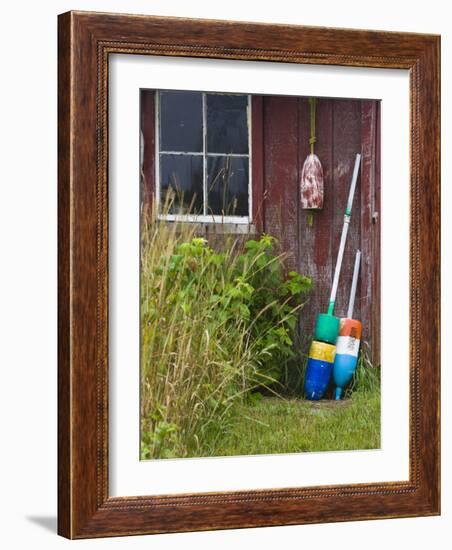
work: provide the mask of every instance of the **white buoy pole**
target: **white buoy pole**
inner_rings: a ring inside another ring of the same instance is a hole
[[[357,250],[355,258],[355,262],[353,274],[352,284],[350,294],[349,303],[348,307],[347,318],[351,319],[353,316],[353,312],[356,294],[358,277],[360,268],[360,264],[361,254],[360,250]]]
[[[332,315],[333,314],[341,268],[350,220],[352,207],[358,176],[360,164],[361,156],[360,154],[356,154],[355,163],[352,178],[346,209],[344,217],[344,221],[337,260],[335,270],[329,303],[328,314]]]

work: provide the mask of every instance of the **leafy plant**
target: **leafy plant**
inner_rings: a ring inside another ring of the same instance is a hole
[[[303,304],[303,298],[312,285],[310,279],[295,272],[284,275],[283,255],[274,253],[275,240],[267,234],[256,240],[249,240],[242,246],[239,240],[226,239],[220,250],[216,250],[203,238],[196,235],[196,225],[161,223],[154,220],[144,226],[142,233],[141,276],[141,388],[142,458],[158,458],[199,455],[200,448],[207,457],[230,420],[237,406],[257,389],[267,388],[271,392],[281,377],[284,363],[293,355],[292,346],[299,311]]]
[[[274,254],[276,241],[273,237],[264,234],[259,240],[248,240],[245,245],[245,252],[238,257],[237,266],[239,270],[243,270],[243,276],[252,291],[249,295],[248,307],[251,321],[249,328],[257,346],[264,348],[269,352],[263,367],[265,374],[280,381],[286,362],[290,359],[295,357],[293,346],[299,311],[304,304],[305,295],[313,288],[311,279],[291,270],[285,278],[283,267],[283,256]]]

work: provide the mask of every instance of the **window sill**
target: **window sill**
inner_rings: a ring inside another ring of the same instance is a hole
[[[181,224],[190,223],[191,226],[194,227],[197,234],[214,235],[254,235],[258,233],[254,224],[252,223],[243,223],[225,222],[221,223],[217,222],[197,222],[182,220],[169,220],[160,218],[159,221],[171,224]]]

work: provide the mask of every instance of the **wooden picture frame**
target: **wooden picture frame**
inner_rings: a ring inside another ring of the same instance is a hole
[[[432,35],[187,19],[81,12],[69,12],[59,16],[58,109],[58,229],[59,233],[58,252],[58,531],[63,537],[78,538],[280,525],[433,515],[440,514],[440,246],[440,37]],[[138,497],[110,497],[108,489],[108,123],[108,61],[112,53],[268,61],[342,66],[407,69],[410,75],[410,447],[408,481],[263,490]]]

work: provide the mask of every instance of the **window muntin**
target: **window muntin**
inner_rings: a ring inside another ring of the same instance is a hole
[[[190,221],[250,223],[251,216],[250,111],[251,98],[247,95],[172,91],[156,91],[156,163],[157,201],[160,218]]]

